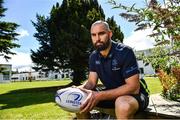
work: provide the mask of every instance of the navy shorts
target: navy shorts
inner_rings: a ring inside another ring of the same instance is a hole
[[[138,111],[142,111],[146,109],[149,103],[149,97],[143,94],[143,93],[139,93],[141,94],[129,95],[133,97],[138,101],[139,107]],[[95,106],[99,107],[104,108],[115,108],[115,100],[103,100],[105,101],[101,101]]]

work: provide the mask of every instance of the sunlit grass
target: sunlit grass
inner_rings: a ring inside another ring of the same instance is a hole
[[[55,104],[54,100],[54,96],[56,91],[57,90],[52,87],[57,86],[61,86],[69,84],[72,81],[68,80],[64,80],[66,81],[50,81],[30,82],[18,82],[12,83],[0,84],[0,119],[70,119],[72,118],[72,114],[63,110],[58,106]]]
[[[30,82],[14,82],[10,83],[0,84],[0,119],[63,119],[61,120],[68,119],[72,119],[73,114],[65,111],[55,104],[54,100],[54,96],[56,92],[58,87],[62,87],[68,84],[72,81],[68,80],[61,80],[59,81],[40,81],[34,82],[36,81]],[[156,78],[147,78],[149,77],[145,78],[145,79],[151,92],[151,94],[159,93],[162,91],[162,87],[160,81]]]
[[[159,78],[155,77],[145,77],[146,82],[150,91],[150,95],[151,94],[161,93],[162,91],[162,86],[160,81]]]

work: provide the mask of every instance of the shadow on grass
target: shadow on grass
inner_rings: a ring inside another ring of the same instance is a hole
[[[0,94],[0,104],[3,104],[3,106],[0,106],[0,110],[4,109],[17,108],[25,106],[33,105],[38,104],[53,102],[55,102],[54,98],[57,90],[60,89],[72,86],[72,83],[69,83],[71,84],[61,86],[49,87],[33,88],[24,89],[14,90],[4,94]]]

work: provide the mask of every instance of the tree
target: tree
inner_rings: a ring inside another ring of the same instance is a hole
[[[1,21],[0,22],[0,56],[4,57],[6,60],[10,59],[9,55],[11,54],[14,55],[15,53],[10,50],[13,48],[19,47],[21,46],[17,44],[12,41],[17,40],[16,36],[18,36],[18,35],[15,31],[18,26],[16,23]],[[5,16],[4,13],[7,9],[2,6],[3,2],[3,0],[0,0],[0,18],[1,18]]]
[[[113,32],[112,40],[114,40],[118,42],[123,42],[124,36],[122,32],[121,31],[120,26],[117,25],[114,19],[114,17],[110,17],[112,18],[107,18],[107,21],[110,27],[110,28]]]
[[[96,0],[64,0],[60,6],[58,2],[55,6],[53,6],[49,17],[45,17],[43,16],[37,15],[37,22],[32,22],[37,31],[34,35],[41,45],[37,51],[30,50],[32,51],[31,57],[33,61],[37,65],[36,68],[39,69],[53,70],[66,69],[71,69],[73,72],[73,84],[79,84],[82,80],[86,79],[86,76],[88,67],[88,58],[90,53],[93,49],[91,41],[90,32],[89,30],[93,22],[100,19],[104,20],[105,16],[103,10]],[[119,29],[121,28],[116,28]]]
[[[55,63],[53,59],[54,59],[54,55],[55,55],[52,50],[51,41],[49,30],[48,24],[49,22],[49,18],[45,18],[45,16],[36,15],[38,16],[36,16],[37,20],[37,23],[32,22],[37,32],[37,33],[34,34],[34,38],[35,36],[37,41],[38,39],[39,44],[41,45],[37,51],[35,51],[31,50],[31,57],[33,62],[36,63],[36,67],[33,68],[36,70],[43,69],[44,71],[47,70],[47,71],[50,70],[54,70],[55,68],[53,66]]]
[[[4,74],[2,73],[7,69],[2,65],[0,65],[0,74]]]
[[[116,4],[115,0],[109,0],[109,3],[113,4],[114,8],[119,8],[124,10],[127,12],[123,12],[119,14],[126,19],[130,22],[134,22],[137,26],[136,30],[141,30],[151,28],[153,29],[153,31],[149,36],[154,38],[156,42],[154,49],[152,49],[152,55],[148,56],[144,56],[142,57],[144,61],[152,64],[155,69],[159,71],[159,77],[163,86],[164,90],[163,93],[166,97],[166,94],[171,94],[170,98],[176,99],[180,99],[179,98],[178,94],[173,94],[179,92],[180,82],[180,80],[178,76],[180,75],[180,21],[180,5],[180,1],[178,0],[163,0],[163,2],[159,2],[156,0],[151,0],[147,3],[146,1],[147,5],[145,8],[136,8],[134,3],[131,7],[120,4]],[[174,91],[178,91],[178,92],[174,92]]]

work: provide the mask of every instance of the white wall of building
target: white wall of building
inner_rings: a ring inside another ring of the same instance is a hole
[[[0,81],[3,81],[3,74],[0,73]]]
[[[147,64],[149,65],[145,66],[142,60],[138,60],[138,62],[139,68],[143,68],[144,74],[155,74],[155,70],[153,69],[151,64]]]
[[[23,73],[13,74],[11,78],[12,78],[12,81],[18,81],[31,80],[29,79],[34,80],[55,80],[60,79],[58,80],[65,78],[70,78],[71,72],[71,71],[62,72],[62,71],[57,72],[51,71],[47,72],[29,72]]]

